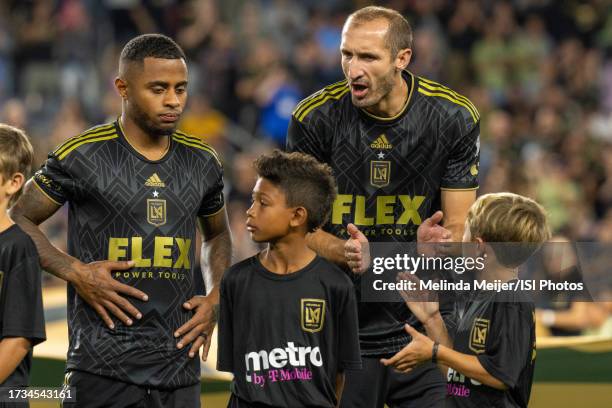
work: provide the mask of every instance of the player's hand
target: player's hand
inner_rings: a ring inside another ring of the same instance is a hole
[[[420,364],[427,361],[431,360],[432,356],[434,341],[416,330],[412,327],[406,324],[405,327],[406,332],[412,336],[412,341],[401,350],[389,359],[380,359],[381,363],[386,366],[393,366],[397,371],[406,373],[410,371]]]
[[[426,256],[438,256],[446,254],[448,250],[444,244],[447,243],[452,242],[452,232],[440,225],[444,215],[442,211],[438,211],[430,217],[424,220],[417,229],[417,250],[419,254],[423,254]],[[432,245],[434,244],[442,244],[440,245]]]
[[[404,300],[410,310],[421,323],[426,324],[431,319],[439,317],[439,302],[437,297],[437,293],[425,289],[421,290],[420,287],[420,279],[415,275],[405,272],[400,272],[397,276],[397,281],[406,280],[404,281],[414,282],[416,289],[408,291],[402,290],[399,291],[400,295]]]
[[[366,236],[352,223],[347,225],[347,230],[351,237],[345,242],[344,249],[345,261],[352,272],[356,274],[361,274],[365,272],[370,264],[370,258],[368,240]]]
[[[184,309],[195,311],[192,318],[173,333],[176,338],[182,337],[177,344],[177,348],[181,349],[187,345],[192,344],[188,355],[192,358],[198,354],[198,350],[203,346],[202,357],[202,361],[206,361],[211,343],[212,335],[217,319],[219,302],[210,295],[208,296],[195,296],[183,304]]]
[[[148,301],[148,296],[143,292],[131,286],[119,282],[112,277],[112,272],[127,270],[134,266],[134,261],[99,261],[86,264],[81,264],[75,267],[76,272],[70,281],[79,295],[95,310],[109,328],[114,329],[114,324],[108,312],[127,325],[132,325],[133,321],[128,315],[138,319],[142,317],[141,313],[125,298],[121,294],[133,297],[144,301]]]

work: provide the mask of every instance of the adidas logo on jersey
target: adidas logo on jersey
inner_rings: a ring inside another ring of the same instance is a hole
[[[390,144],[385,134],[381,134],[375,141],[370,144],[370,147],[374,149],[391,149],[394,145]]]
[[[156,187],[165,187],[165,184],[156,173],[152,173],[154,174],[148,178],[145,183],[145,186]]]

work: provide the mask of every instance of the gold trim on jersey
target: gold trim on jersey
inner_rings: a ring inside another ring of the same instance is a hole
[[[72,139],[66,143],[65,143],[53,152],[57,157],[64,157],[73,150],[75,146],[82,144],[82,142],[93,139],[103,136],[115,135],[116,131],[113,127],[109,129],[105,129],[94,132],[88,132],[82,135]]]
[[[345,80],[344,84],[337,87],[330,91],[325,91],[310,100],[309,103],[300,108],[300,111],[295,113],[294,115],[299,122],[302,122],[305,117],[313,110],[317,107],[322,105],[329,100],[338,100],[351,90]]]
[[[320,99],[325,94],[333,93],[331,92],[342,88],[348,84],[346,79],[325,87],[307,97],[297,104],[292,114],[297,118],[301,113],[306,106]]]
[[[216,215],[223,211],[225,208],[225,203],[220,209],[215,212],[210,214],[201,215],[198,217],[208,218]]]
[[[479,121],[480,115],[477,109],[469,99],[442,85],[426,79],[419,77],[420,81],[418,91],[423,94],[429,96],[437,96],[442,97],[452,102],[465,107],[469,112],[475,122]]]
[[[72,137],[68,139],[57,147],[53,152],[54,155],[56,155],[62,150],[66,148],[70,144],[78,139],[79,140],[95,133],[100,133],[111,130],[115,126],[112,122],[111,124],[101,125],[97,126],[86,131],[76,136]]]
[[[211,154],[221,166],[221,161],[219,156],[212,146],[204,142],[199,138],[185,134],[185,132],[177,131],[172,135],[172,139],[176,141],[185,145],[197,148],[206,151]]]
[[[440,190],[447,191],[472,191],[477,190],[479,189],[478,185],[477,187],[469,188],[456,188],[458,189],[452,188],[446,188],[440,187]]]
[[[60,206],[64,205],[60,203],[47,194],[38,183],[35,179],[32,179],[33,182],[36,187],[50,200],[54,203]]]
[[[57,156],[59,160],[63,160],[67,155],[79,147],[83,145],[100,141],[109,140],[114,139],[119,137],[116,131],[111,132],[113,133],[94,134],[87,138],[80,140],[75,144],[65,150]]]
[[[375,115],[371,113],[364,109],[361,110],[369,116],[379,121],[392,121],[396,119],[402,115],[406,110],[411,100],[413,93],[415,85],[414,75],[410,71],[405,71],[410,75],[411,79],[410,91],[406,100],[400,112],[395,115],[391,117],[383,117]]]

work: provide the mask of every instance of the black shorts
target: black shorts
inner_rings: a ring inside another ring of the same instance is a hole
[[[394,370],[392,366],[387,367],[381,364],[379,357],[362,357],[362,370],[350,370],[346,372],[346,380],[341,402],[341,408],[383,408],[385,403],[391,408],[443,408],[445,404],[446,392],[446,381],[438,367],[432,363],[425,363],[407,374],[400,373]]]
[[[66,384],[75,392],[76,402],[63,402],[61,406],[68,408],[176,408],[200,408],[200,384],[169,390],[152,388],[131,384],[77,370],[66,373]]]

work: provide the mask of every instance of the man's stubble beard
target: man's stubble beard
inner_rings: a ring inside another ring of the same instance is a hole
[[[380,79],[380,83],[371,98],[376,100],[369,101],[367,96],[364,100],[357,100],[351,93],[351,98],[354,105],[358,108],[365,109],[376,105],[390,93],[394,86],[394,79],[396,72],[395,68],[391,68],[390,72],[384,76]]]
[[[143,109],[142,109],[136,104],[132,102],[132,119],[136,125],[149,135],[154,136],[168,136],[173,134],[176,130],[178,124],[178,120],[172,128],[167,129],[161,128],[156,126]]]

